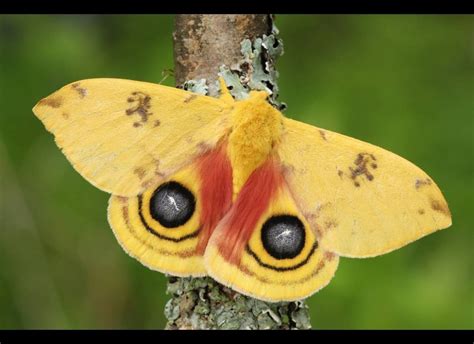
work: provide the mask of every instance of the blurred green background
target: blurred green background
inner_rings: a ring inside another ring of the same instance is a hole
[[[408,159],[427,171],[443,190],[453,215],[453,227],[429,236],[392,253],[370,260],[342,259],[335,278],[328,286],[308,300],[314,328],[474,328],[473,214],[474,16],[302,16],[278,15],[275,20],[285,44],[285,53],[279,61],[281,100],[288,104],[287,116],[379,145]],[[115,77],[155,82],[161,81],[163,70],[172,68],[172,16],[40,16],[0,16],[0,328],[164,328],[163,309],[168,298],[165,292],[166,279],[162,274],[148,270],[126,254],[117,243],[106,219],[107,194],[93,187],[72,168],[30,109],[38,100],[70,82],[90,77]],[[175,80],[168,78],[164,84],[173,85]]]

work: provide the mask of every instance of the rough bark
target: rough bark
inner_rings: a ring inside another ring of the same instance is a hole
[[[273,23],[273,17],[269,15],[177,15],[175,21],[174,44],[176,85],[191,91],[216,96],[220,93],[217,81],[218,74],[222,76],[235,99],[243,99],[250,89],[265,89],[271,92],[270,102],[277,108],[283,109],[284,105],[277,100],[278,94],[277,78],[278,74],[275,68],[275,59],[283,53],[282,41],[277,38],[278,32]],[[165,314],[168,320],[166,329],[310,329],[309,311],[304,301],[272,303],[260,301],[231,290],[208,277],[200,278],[187,278],[169,277],[167,292],[172,296],[165,307]]]
[[[236,64],[241,56],[241,43],[245,38],[253,41],[264,34],[269,35],[271,31],[271,19],[269,15],[177,15],[175,22],[174,41],[175,77],[177,85],[182,85],[185,81],[190,79],[199,80],[204,78],[210,83],[209,95],[216,96],[218,89],[214,85],[221,65],[232,66]]]

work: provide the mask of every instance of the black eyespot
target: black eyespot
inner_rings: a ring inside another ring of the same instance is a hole
[[[305,242],[305,231],[303,223],[296,216],[284,215],[272,217],[265,222],[262,228],[261,235],[261,240],[266,251],[273,257],[277,259],[287,259],[296,257],[303,249]]]
[[[174,228],[185,224],[192,216],[195,210],[195,198],[191,192],[181,184],[172,181],[161,185],[153,194],[150,200],[150,215],[163,226],[169,228]]]

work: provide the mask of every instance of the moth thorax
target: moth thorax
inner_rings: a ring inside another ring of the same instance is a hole
[[[266,102],[264,98],[255,96],[238,103],[232,115],[233,127],[229,139],[228,151],[233,170],[233,186],[234,196],[238,193],[252,172],[266,161],[270,156],[275,142],[279,139],[282,129],[282,114]]]

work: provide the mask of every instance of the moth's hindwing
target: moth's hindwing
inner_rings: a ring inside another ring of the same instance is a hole
[[[334,274],[338,264],[338,256],[320,247],[315,234],[303,214],[299,211],[281,174],[278,162],[271,158],[253,172],[238,195],[231,209],[219,224],[212,236],[205,253],[205,263],[209,274],[221,283],[250,296],[269,301],[287,301],[305,298],[329,283]]]
[[[125,251],[145,265],[152,269],[178,276],[201,276],[206,274],[202,258],[206,246],[213,229],[231,205],[231,168],[224,149],[219,148],[201,156],[191,165],[181,170],[163,182],[149,189],[138,197],[128,197],[114,196],[110,197],[108,215],[110,224],[119,242]]]

